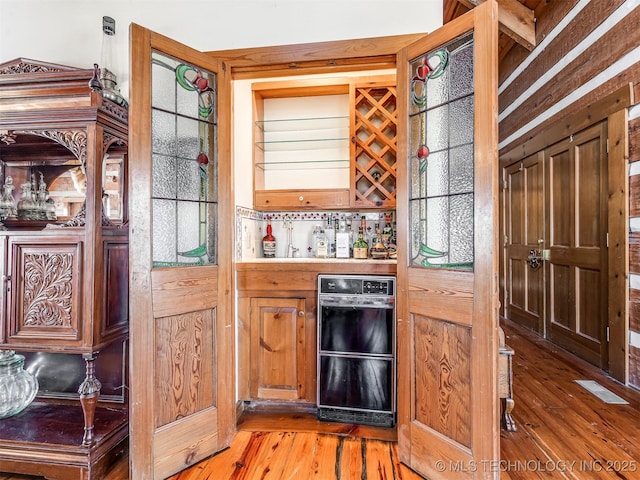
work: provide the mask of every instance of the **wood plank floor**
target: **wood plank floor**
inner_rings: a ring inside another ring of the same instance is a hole
[[[617,383],[597,369],[510,322],[504,322],[507,342],[516,352],[513,360],[515,403],[513,414],[518,430],[514,432],[501,432],[501,463],[486,467],[500,472],[501,480],[560,479],[640,479],[640,392]],[[302,419],[297,415],[278,415],[276,419],[256,414],[243,418],[230,448],[174,476],[170,480],[212,480],[297,479],[346,480],[354,479],[387,480],[416,480],[421,478],[397,461],[397,444],[393,441],[367,438],[381,436],[371,430],[342,425],[320,424],[309,418]],[[579,379],[594,380],[628,401],[629,405],[611,405],[605,403],[574,382]],[[114,468],[104,480],[122,480],[127,478],[126,462]],[[0,480],[34,480],[39,477],[0,474]],[[453,471],[449,478],[457,478]]]

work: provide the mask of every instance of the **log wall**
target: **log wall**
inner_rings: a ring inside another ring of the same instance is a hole
[[[548,5],[536,20],[537,46],[531,53],[516,45],[500,63],[499,113],[500,153],[501,160],[510,158],[514,151],[524,151],[524,145],[533,138],[543,136],[548,132],[559,127],[568,128],[562,121],[587,110],[594,104],[631,84],[634,93],[629,110],[629,172],[627,190],[629,195],[628,296],[629,337],[628,354],[628,383],[640,388],[640,28],[640,6],[635,0],[568,0]]]

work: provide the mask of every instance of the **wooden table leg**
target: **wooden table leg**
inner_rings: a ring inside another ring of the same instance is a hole
[[[517,428],[511,414],[515,404],[515,403],[512,397],[501,398],[503,412],[502,417],[505,430],[510,431],[517,431]]]
[[[101,388],[101,383],[95,376],[95,362],[98,352],[88,354],[82,354],[86,364],[86,376],[79,388],[80,400],[84,417],[84,433],[82,443],[83,446],[92,446],[94,439],[95,411]]]

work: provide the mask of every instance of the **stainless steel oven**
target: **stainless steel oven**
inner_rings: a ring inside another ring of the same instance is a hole
[[[394,426],[396,413],[396,334],[395,277],[385,276],[327,275],[318,275],[318,419],[381,426]]]

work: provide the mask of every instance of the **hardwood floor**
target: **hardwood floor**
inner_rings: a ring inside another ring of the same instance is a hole
[[[507,321],[504,325],[508,345],[516,350],[513,360],[515,403],[513,414],[518,430],[514,432],[501,431],[501,464],[481,466],[500,473],[501,480],[557,479],[639,479],[640,472],[640,392],[613,381],[606,374],[559,348]],[[174,476],[170,480],[186,480],[323,479],[417,480],[421,478],[397,461],[397,446],[391,434],[365,428],[339,424],[327,424],[301,415],[285,415],[267,416],[256,414],[243,417],[230,448]],[[605,403],[574,382],[579,379],[593,380],[628,401],[629,405],[614,405]],[[121,480],[127,478],[126,462],[114,468],[104,480]],[[0,474],[0,480],[33,480],[37,477]]]

